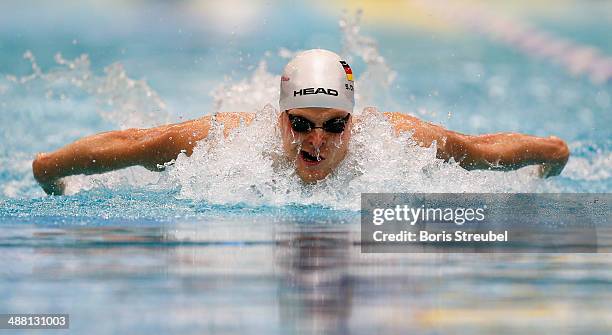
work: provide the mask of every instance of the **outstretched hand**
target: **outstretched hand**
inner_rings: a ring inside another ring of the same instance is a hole
[[[43,183],[39,183],[43,190],[49,195],[64,195],[65,189],[65,183],[62,179],[58,179],[51,182]]]
[[[33,174],[35,179],[39,184],[46,194],[51,195],[63,195],[65,191],[65,182],[60,178],[55,177],[49,173],[42,162],[47,155],[48,154],[42,153],[38,153],[33,163]]]
[[[557,176],[561,173],[565,165],[565,163],[544,163],[538,166],[538,176],[542,178],[546,178],[550,177]]]
[[[559,138],[555,136],[551,136],[545,139],[550,147],[547,151],[549,156],[547,161],[540,164],[538,169],[539,177],[546,178],[560,175],[566,164],[569,158],[569,149],[564,141]]]

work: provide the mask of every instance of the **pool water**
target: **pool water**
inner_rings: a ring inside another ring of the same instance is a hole
[[[605,2],[562,2],[552,11],[535,4],[461,6],[455,11],[469,18],[484,7],[508,20],[511,33],[524,24],[553,36],[541,45],[560,39],[572,41],[566,61],[555,61],[553,55],[477,29],[491,23],[467,24],[465,20],[446,20],[441,8],[417,1],[374,6],[368,1],[359,2],[360,15],[351,4],[292,4],[226,1],[223,5],[185,1],[177,4],[88,1],[26,4],[8,2],[0,5],[0,277],[0,313],[70,313],[72,333],[273,333],[480,333],[607,333],[611,332],[610,259],[604,254],[362,254],[359,245],[359,196],[365,192],[609,192],[612,188],[612,89],[612,79],[602,81],[612,49],[608,32],[612,26],[612,6]],[[346,162],[328,180],[311,187],[302,187],[290,167],[273,167],[269,158],[280,150],[273,124],[277,112],[278,82],[282,67],[293,52],[316,47],[328,48],[346,56],[357,76],[357,111],[368,126],[355,132]],[[87,134],[121,128],[144,127],[189,119],[219,111],[256,111],[257,120],[226,138],[217,134],[200,144],[192,157],[180,156],[164,173],[156,174],[137,167],[98,176],[68,177],[68,196],[46,197],[31,176],[31,160],[37,152],[50,151]],[[571,148],[571,158],[561,176],[544,180],[534,177],[532,167],[513,172],[468,171],[435,159],[435,149],[411,147],[409,134],[396,138],[378,113],[361,112],[365,106],[376,106],[379,111],[403,111],[467,134],[509,131],[564,138]],[[581,70],[594,54],[603,65]]]

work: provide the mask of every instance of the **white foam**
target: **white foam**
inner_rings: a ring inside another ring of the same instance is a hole
[[[563,175],[575,180],[595,181],[608,179],[612,177],[612,153],[600,153],[597,155],[589,158],[579,157],[574,157],[569,160],[567,165],[564,170]]]
[[[224,138],[219,124],[214,125],[212,134],[208,139],[201,141],[191,157],[181,155],[169,172],[169,182],[180,187],[180,197],[201,200],[217,204],[245,203],[253,205],[317,204],[339,209],[359,209],[360,193],[369,192],[494,192],[534,190],[538,180],[527,169],[509,173],[495,172],[468,172],[453,163],[445,163],[435,157],[435,146],[425,148],[417,147],[408,134],[397,137],[383,114],[371,108],[362,114],[360,125],[354,128],[348,156],[338,169],[324,180],[313,185],[304,185],[295,174],[293,164],[284,160],[280,146],[280,137],[276,124],[278,111],[269,104],[259,112],[251,125],[242,127],[231,134],[228,138]]]
[[[163,178],[163,174],[151,171],[139,166],[129,168],[105,173],[93,176],[77,175],[63,178],[66,185],[65,194],[72,195],[82,191],[90,190],[99,187],[113,188],[124,187],[140,187],[147,186],[154,187]]]
[[[354,16],[347,13],[341,18],[339,25],[342,31],[343,39],[342,37],[343,49],[342,56],[351,64],[356,57],[361,59],[366,65],[365,69],[358,77],[355,83],[355,102],[356,110],[360,110],[368,106],[373,105],[375,101],[385,101],[387,104],[392,105],[392,98],[390,94],[390,88],[397,76],[396,72],[389,67],[384,58],[379,51],[377,41],[372,38],[362,34],[360,28],[362,13],[360,10]]]
[[[250,77],[234,84],[222,84],[215,88],[211,94],[214,100],[214,112],[253,112],[259,110],[265,105],[271,103],[278,107],[280,75],[273,74],[268,72],[266,63],[263,59]]]
[[[57,66],[47,72],[43,72],[38,65],[33,54],[28,50],[23,57],[31,62],[33,73],[22,77],[9,76],[8,79],[14,83],[23,85],[34,84],[41,85],[48,99],[58,97],[62,100],[69,98],[68,91],[75,95],[80,91],[95,98],[99,114],[122,129],[134,127],[148,127],[170,122],[173,118],[161,97],[143,80],[136,80],[129,77],[121,63],[114,63],[106,67],[103,75],[97,75],[92,71],[89,57],[84,54],[72,60],[65,60],[60,53],[56,54],[55,59]]]

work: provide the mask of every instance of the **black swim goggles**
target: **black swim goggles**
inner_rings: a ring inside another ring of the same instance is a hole
[[[290,121],[291,127],[295,132],[301,133],[305,133],[309,132],[314,129],[320,128],[327,132],[337,134],[341,133],[345,130],[346,124],[350,116],[350,113],[343,117],[339,117],[330,119],[323,123],[322,127],[316,127],[315,123],[301,116],[293,115],[288,113],[288,111],[285,111],[288,116]]]

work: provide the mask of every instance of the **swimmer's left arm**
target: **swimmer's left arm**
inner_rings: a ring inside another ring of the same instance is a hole
[[[447,130],[440,126],[424,122],[414,117],[399,113],[385,113],[398,132],[407,131],[412,132],[412,137],[420,146],[429,147],[435,141],[437,145],[437,157],[446,160],[453,158],[466,170],[482,169],[508,171],[531,165],[540,165],[540,176],[547,177],[559,175],[563,169],[569,157],[569,149],[564,141],[554,136],[546,138],[514,133],[506,133],[482,135],[467,135]]]
[[[530,165],[539,165],[539,175],[544,178],[559,175],[567,163],[569,156],[569,149],[564,141],[554,136],[546,138],[514,133],[500,133],[476,136],[464,135],[462,140],[465,144],[468,153],[460,164],[467,169],[483,169],[507,171]]]

